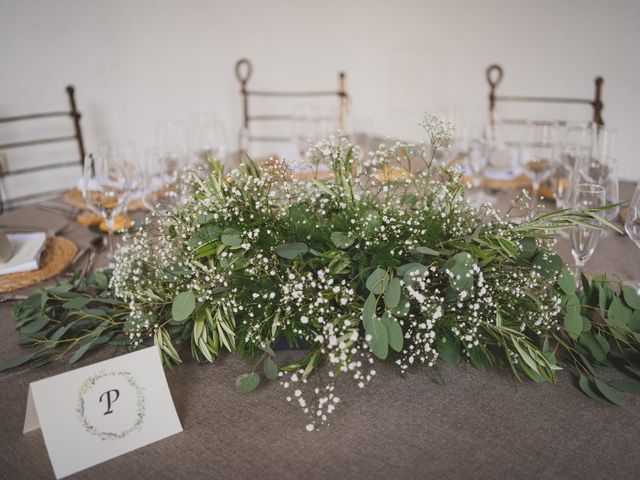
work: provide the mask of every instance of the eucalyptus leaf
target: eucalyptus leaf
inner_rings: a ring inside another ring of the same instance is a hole
[[[185,321],[193,312],[196,304],[193,292],[189,290],[189,291],[180,292],[173,298],[171,313],[172,311],[172,317],[174,321],[181,322]]]
[[[363,321],[367,322],[373,319],[375,315],[376,303],[377,303],[375,295],[371,293],[367,298],[364,303],[362,315]]]
[[[609,385],[621,391],[629,393],[640,393],[640,382],[633,380],[616,380],[609,382]]]
[[[415,248],[415,251],[419,253],[424,255],[435,256],[440,256],[439,252],[435,250],[425,246],[419,246]]]
[[[389,281],[389,275],[387,271],[381,268],[377,267],[369,276],[366,281],[366,286],[369,291],[374,294],[379,295],[385,291]]]
[[[394,276],[389,282],[386,288],[384,296],[384,300],[386,308],[392,309],[397,307],[401,297],[401,290],[400,279]]]
[[[580,375],[579,381],[579,385],[582,391],[593,400],[598,400],[599,398],[592,388],[591,388],[589,380],[584,375]]]
[[[385,313],[382,317],[382,321],[387,331],[388,341],[390,347],[397,352],[401,351],[403,347],[403,343],[404,337],[401,326],[398,322],[389,312],[385,312]]]
[[[254,372],[250,372],[239,376],[236,380],[235,384],[236,390],[242,393],[247,393],[255,389],[258,385],[260,381],[260,377]]]
[[[375,356],[381,359],[386,359],[388,355],[388,351],[389,341],[386,328],[381,320],[375,317],[369,324],[368,328],[366,330],[366,334],[372,337],[368,340],[368,344]]]
[[[239,247],[242,243],[242,239],[239,232],[235,229],[231,228],[227,228],[222,232],[221,239],[222,243],[230,247]]]
[[[268,356],[264,361],[263,365],[263,369],[266,377],[271,380],[274,380],[278,378],[278,368],[275,362]]]
[[[62,304],[62,307],[69,310],[75,310],[80,309],[92,301],[90,298],[83,296],[79,296],[69,300]]]
[[[343,232],[337,231],[331,233],[330,239],[333,244],[338,248],[345,249],[351,246],[354,242],[354,238],[350,237]]]
[[[304,243],[290,243],[277,246],[274,249],[277,255],[286,259],[293,260],[309,251],[308,246]]]
[[[626,304],[630,307],[635,310],[640,310],[640,298],[634,288],[628,285],[624,285],[622,288],[623,297]]]
[[[568,270],[564,270],[560,275],[557,282],[560,287],[566,295],[570,295],[575,294],[576,290],[576,282],[575,278]]]
[[[616,405],[620,406],[624,405],[624,401],[618,394],[615,389],[606,383],[598,379],[595,379],[594,382],[597,388],[604,397],[612,403]]]

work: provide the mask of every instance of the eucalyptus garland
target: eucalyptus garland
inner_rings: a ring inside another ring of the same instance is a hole
[[[67,355],[72,364],[89,350],[108,343],[126,345],[130,350],[157,344],[167,365],[181,364],[185,348],[197,362],[212,362],[224,351],[237,353],[251,361],[251,370],[235,379],[238,391],[251,392],[264,377],[278,381],[286,390],[286,399],[298,405],[308,417],[308,431],[325,422],[340,400],[335,389],[338,376],[352,378],[361,388],[374,377],[376,359],[393,361],[402,373],[421,364],[433,368],[439,359],[454,364],[469,362],[479,369],[506,366],[519,379],[526,377],[536,382],[556,382],[556,372],[564,368],[576,374],[584,394],[622,405],[621,391],[639,391],[640,299],[634,289],[603,275],[583,279],[580,291],[566,265],[553,250],[556,231],[578,225],[614,229],[596,210],[538,212],[525,195],[520,200],[525,217],[501,216],[489,204],[475,209],[465,199],[459,171],[437,163],[436,150],[448,144],[453,126],[427,115],[423,123],[428,141],[419,144],[389,143],[364,156],[344,138],[330,138],[314,146],[306,155],[306,168],[331,171],[326,180],[301,180],[291,171],[298,167],[274,161],[260,166],[249,160],[227,175],[215,161],[208,178],[190,177],[192,193],[175,211],[151,214],[119,255],[113,269],[37,291],[14,308],[14,318],[26,344],[36,347],[23,356],[2,363],[0,370],[35,361],[41,363]],[[294,363],[282,362],[274,345],[284,342],[305,351],[304,358]],[[602,371],[617,368],[617,380],[603,380]]]

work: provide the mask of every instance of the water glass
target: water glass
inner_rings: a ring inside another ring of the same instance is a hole
[[[184,186],[182,180],[187,164],[187,157],[182,149],[168,147],[155,147],[145,151],[144,160],[143,202],[150,210],[161,213],[172,211],[182,198]]]
[[[526,172],[532,183],[533,195],[536,196],[539,194],[540,184],[547,179],[553,172],[558,162],[556,156],[558,153],[558,125],[553,122],[530,122],[527,126],[524,139],[519,157],[521,166]]]
[[[103,144],[95,153],[90,153],[85,156],[83,172],[83,195],[86,206],[105,220],[108,231],[108,241],[110,258],[113,259],[114,253],[114,242],[113,237],[115,220],[118,215],[125,212],[133,193],[137,192],[140,185],[141,174],[136,153],[135,145],[129,141],[122,142],[111,142]]]
[[[592,256],[600,238],[601,231],[594,226],[582,225],[576,225],[570,230],[571,249],[574,259],[576,267],[576,281],[580,284],[581,274],[586,263]],[[600,185],[580,183],[574,187],[570,201],[570,207],[576,211],[582,211],[601,207],[606,204],[606,189]]]

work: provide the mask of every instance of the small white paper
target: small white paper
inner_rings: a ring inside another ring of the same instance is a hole
[[[29,393],[23,433],[41,428],[55,475],[59,479],[148,444],[182,431],[182,427],[177,415],[166,380],[159,351],[155,346],[31,383]]]
[[[24,272],[36,270],[39,268],[39,258],[46,242],[46,233],[42,232],[33,232],[35,233],[13,234],[6,235],[14,248],[11,258],[6,262],[0,264],[0,275]]]

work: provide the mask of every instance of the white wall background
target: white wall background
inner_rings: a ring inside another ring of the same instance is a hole
[[[637,141],[640,137],[640,27],[640,1],[476,0],[321,1],[283,0],[190,0],[176,1],[128,0],[0,0],[0,116],[65,107],[64,86],[72,82],[76,87],[88,149],[106,139],[132,138],[141,150],[154,144],[157,119],[207,112],[216,114],[234,135],[240,123],[241,104],[233,67],[238,57],[249,57],[255,65],[251,85],[261,88],[334,88],[338,69],[347,71],[347,87],[352,97],[351,114],[370,118],[374,132],[415,137],[420,113],[450,105],[485,111],[488,91],[484,76],[486,66],[497,61],[507,70],[500,91],[504,93],[592,97],[594,76],[604,75],[605,123],[619,129],[618,153],[623,177],[636,179],[640,173]]]

